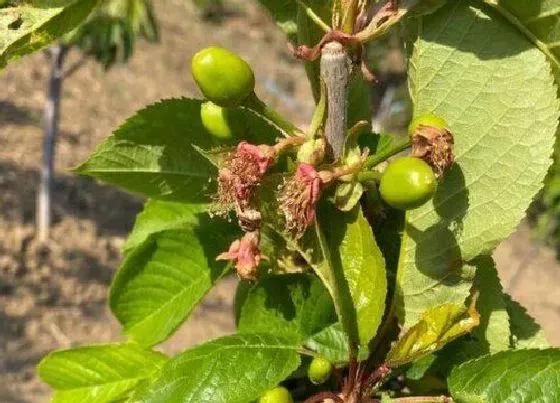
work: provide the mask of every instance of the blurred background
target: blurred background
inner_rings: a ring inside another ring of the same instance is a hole
[[[70,169],[86,159],[98,144],[135,111],[162,98],[200,96],[190,74],[190,58],[199,49],[215,43],[240,53],[252,66],[257,76],[257,92],[266,101],[303,126],[309,121],[314,104],[302,64],[292,58],[284,35],[256,1],[230,0],[157,0],[108,0],[90,21],[47,50],[14,62],[0,74],[0,403],[47,402],[50,393],[35,375],[34,366],[50,350],[119,339],[119,327],[106,306],[108,286],[121,257],[120,249],[144,201],[116,189],[72,174]],[[552,169],[544,192],[530,209],[526,222],[494,252],[505,290],[525,306],[541,325],[552,343],[560,346],[560,266],[557,261],[560,208],[560,171]],[[368,61],[380,81],[372,90],[374,128],[393,133],[404,133],[410,116],[401,43],[398,32],[368,50]],[[180,331],[162,349],[174,353],[198,342],[234,331],[232,308],[235,278],[228,278],[213,291]],[[56,114],[44,114],[53,108],[60,112],[58,129]]]

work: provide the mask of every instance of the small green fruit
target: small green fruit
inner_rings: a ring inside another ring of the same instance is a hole
[[[417,208],[429,201],[433,196],[436,190],[436,178],[432,169],[427,163],[420,159],[415,157],[403,157],[390,163],[381,177],[379,190],[382,198],[391,206],[397,209],[404,210],[409,210]]]
[[[235,53],[223,48],[217,47],[208,47],[195,54],[192,60],[192,72],[194,79],[202,92],[209,100],[219,105],[228,107],[241,105],[250,95],[254,91],[255,81],[254,73],[248,63]]]
[[[309,367],[308,372],[308,376],[311,382],[316,385],[324,383],[330,376],[333,370],[333,366],[331,362],[326,359],[322,357],[314,357]]]
[[[203,127],[213,136],[218,139],[224,141],[233,139],[233,133],[228,120],[228,109],[219,106],[210,101],[207,101],[201,105],[201,119]]]
[[[433,114],[425,114],[417,117],[413,119],[409,126],[408,131],[409,135],[411,136],[415,134],[420,125],[430,126],[442,130],[447,128],[448,126],[447,122],[442,118]]]
[[[292,397],[290,393],[286,388],[282,387],[278,387],[271,389],[266,392],[259,399],[258,403],[293,403]]]

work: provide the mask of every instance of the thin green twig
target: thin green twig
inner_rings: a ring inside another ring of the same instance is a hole
[[[326,33],[330,32],[331,31],[331,27],[327,24],[313,11],[311,7],[310,7],[302,1],[300,0],[296,0],[299,5],[304,9],[308,17],[318,26]]]
[[[406,139],[396,144],[384,151],[380,153],[374,155],[368,158],[364,164],[364,168],[371,168],[385,161],[389,158],[411,147],[411,143],[410,138],[407,137]]]

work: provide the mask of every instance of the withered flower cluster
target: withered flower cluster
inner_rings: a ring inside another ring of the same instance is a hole
[[[230,260],[235,261],[238,275],[243,278],[254,281],[257,277],[257,268],[262,258],[259,246],[260,236],[261,214],[253,205],[253,200],[255,191],[261,183],[262,179],[270,167],[275,161],[277,153],[277,148],[266,145],[253,145],[246,142],[242,142],[237,145],[236,151],[227,157],[218,174],[218,191],[215,198],[221,213],[226,214],[233,208],[237,215],[240,226],[246,233],[240,240],[235,240],[231,245],[228,251],[221,254],[216,258],[220,260]]]
[[[240,227],[245,232],[242,238],[234,241],[228,250],[217,257],[218,260],[234,260],[237,272],[240,277],[250,280],[256,280],[258,276],[257,266],[264,259],[259,248],[262,217],[255,200],[255,194],[268,170],[276,161],[278,156],[289,147],[299,146],[306,140],[301,137],[292,137],[280,141],[273,146],[263,145],[253,145],[242,141],[233,153],[225,159],[218,172],[218,192],[214,198],[219,210],[223,215],[235,210]],[[313,164],[301,163],[291,178],[287,179],[279,189],[278,199],[280,210],[285,219],[287,232],[296,239],[300,238],[308,227],[314,222],[316,208],[324,186],[335,178],[332,171],[317,171]]]
[[[280,190],[279,201],[281,210],[284,215],[286,222],[286,230],[292,234],[296,239],[301,237],[305,231],[314,221],[316,214],[316,206],[320,198],[321,192],[323,187],[326,183],[314,166],[310,164],[300,164],[297,169],[295,175],[284,183]]]

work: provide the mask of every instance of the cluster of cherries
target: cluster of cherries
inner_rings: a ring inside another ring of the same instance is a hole
[[[192,71],[195,81],[207,100],[201,105],[200,116],[203,127],[211,134],[218,146],[237,145],[219,168],[217,202],[225,214],[234,209],[245,236],[231,244],[231,248],[217,258],[235,261],[239,276],[251,280],[257,280],[257,268],[261,258],[259,249],[261,218],[260,212],[253,202],[253,194],[270,166],[274,164],[282,152],[294,152],[298,165],[292,178],[284,183],[278,196],[279,207],[285,218],[287,232],[291,232],[296,239],[302,236],[306,229],[315,220],[315,207],[325,186],[350,175],[358,174],[364,167],[365,155],[356,162],[345,166],[327,165],[324,170],[319,170],[327,153],[324,138],[314,136],[308,137],[275,112],[270,110],[254,93],[255,77],[250,65],[234,52],[218,47],[210,47],[197,52],[192,61]],[[412,151],[410,156],[398,157],[388,163],[382,174],[376,177],[380,196],[391,207],[402,210],[416,209],[429,201],[435,193],[439,177],[453,164],[453,138],[446,123],[442,118],[432,115],[423,115],[414,119],[409,126],[410,144]],[[287,136],[273,145],[253,145],[241,140],[239,131],[231,120],[230,108],[243,107],[256,110],[284,130]],[[321,357],[315,357],[310,364],[308,372],[309,379],[317,385],[329,379],[333,368],[332,363]],[[259,403],[288,403],[293,401],[289,391],[282,387],[277,387],[265,393],[260,399]]]

